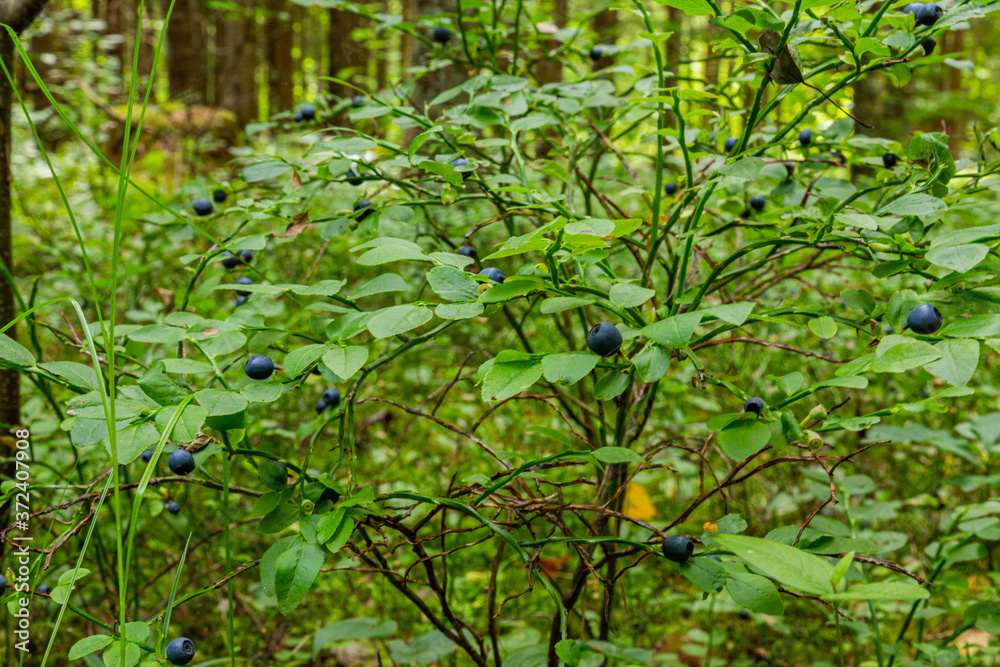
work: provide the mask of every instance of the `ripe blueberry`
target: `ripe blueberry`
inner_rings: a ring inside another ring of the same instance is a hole
[[[300,111],[299,111],[294,114],[293,119],[296,123],[302,122],[303,118],[302,112]]]
[[[195,655],[196,651],[194,643],[188,638],[182,637],[173,640],[167,646],[165,656],[169,662],[175,665],[184,665],[190,662]]]
[[[936,41],[931,37],[927,37],[920,43],[926,55],[931,55],[935,49],[936,45]]]
[[[765,197],[761,195],[756,195],[750,198],[750,206],[756,211],[761,211],[765,207],[766,201]]]
[[[316,111],[314,106],[310,104],[307,104],[302,107],[301,112],[301,116],[304,121],[314,120],[316,115]]]
[[[491,281],[495,283],[503,283],[507,277],[503,272],[496,268],[490,267],[482,269],[479,273],[479,275],[484,275]]]
[[[217,203],[221,203],[225,202],[228,196],[227,191],[220,189],[216,189],[213,193],[213,200]]]
[[[332,387],[327,389],[323,392],[322,399],[329,407],[336,407],[339,405],[341,398],[340,391]]]
[[[930,26],[934,25],[943,14],[943,9],[935,3],[928,3],[921,6],[915,13],[916,25]]]
[[[46,595],[50,594],[52,590],[50,586],[46,584],[42,584],[37,587],[36,590],[39,593],[46,594]]]
[[[174,473],[180,475],[187,475],[195,469],[195,463],[193,455],[189,451],[179,448],[169,454],[167,463],[170,470]]]
[[[598,61],[603,55],[602,49],[598,46],[593,46],[589,53],[589,56],[592,61]]]
[[[676,563],[682,563],[692,556],[694,549],[694,545],[691,539],[685,536],[668,536],[663,540],[662,552],[665,558]]]
[[[238,295],[235,301],[235,307],[237,308],[245,304],[248,298],[247,296],[242,295]]]
[[[145,450],[141,455],[141,460],[147,463],[151,461],[153,454],[152,450]]]
[[[786,161],[782,163],[786,170],[787,174],[787,178],[791,178],[795,172],[795,164],[790,161]]]
[[[592,327],[587,336],[587,344],[590,350],[602,357],[608,356],[617,352],[621,347],[623,340],[621,333],[615,325],[609,322],[601,322]]]
[[[7,585],[6,582],[4,575],[0,575],[0,590],[5,589]]]
[[[248,277],[240,277],[236,282],[237,284],[242,285],[250,285],[254,284],[253,280]],[[248,296],[251,292],[244,290],[236,290],[237,294],[244,297]]]
[[[742,620],[747,620],[751,617],[748,611],[742,608],[739,612],[739,618]]]
[[[808,128],[801,131],[798,138],[801,145],[806,146],[810,145],[812,138],[813,131]]]
[[[180,510],[180,505],[176,502],[173,501],[167,504],[167,510],[172,514],[178,514]]]
[[[373,205],[371,201],[367,200],[362,200],[355,204],[353,209],[357,220],[362,221],[370,215],[373,211],[372,207]]]
[[[904,7],[903,12],[913,14],[916,19],[920,11],[924,8],[924,3],[917,2],[913,2]]]
[[[347,172],[345,176],[346,179],[349,184],[356,186],[360,185],[363,181],[355,171],[351,167]]]
[[[899,157],[894,154],[890,152],[883,155],[882,159],[884,167],[887,169],[891,169],[895,167],[899,162]]]
[[[463,158],[458,158],[453,161],[449,164],[454,167],[460,171],[463,180],[467,180],[472,174],[472,170],[464,171],[458,168],[468,166],[472,165],[467,159]]]
[[[726,153],[730,152],[735,147],[738,140],[737,137],[730,137],[726,139],[724,146]]]
[[[433,40],[443,45],[448,44],[451,38],[451,33],[448,27],[442,26],[436,26],[433,31]]]
[[[674,195],[677,191],[678,187],[676,183],[671,182],[666,185],[665,192],[669,195]]]
[[[249,263],[253,258],[253,252],[248,249],[244,249],[239,252],[240,257],[244,263]]]
[[[906,322],[907,327],[916,333],[921,334],[932,334],[937,331],[941,327],[943,320],[941,313],[933,306],[929,304],[920,304],[908,314]]]
[[[459,248],[458,253],[459,255],[475,259],[477,258],[477,254],[475,249],[471,246],[466,245]]]
[[[321,413],[328,407],[326,402],[321,399],[316,403],[315,408],[317,414]]]
[[[224,268],[228,269],[232,269],[237,267],[241,263],[239,258],[233,255],[229,252],[226,252],[221,262]]]
[[[246,375],[252,379],[257,380],[264,380],[270,377],[274,371],[274,363],[267,355],[256,354],[250,356],[246,364],[245,371]]]
[[[353,106],[358,107],[364,106],[366,102],[365,98],[361,95],[355,95],[352,99]]]
[[[208,199],[200,198],[193,203],[193,209],[196,214],[200,216],[205,216],[210,215],[213,211],[212,203]]]
[[[753,413],[760,415],[764,407],[764,403],[762,399],[758,397],[752,397],[745,402],[743,408],[744,412]]]

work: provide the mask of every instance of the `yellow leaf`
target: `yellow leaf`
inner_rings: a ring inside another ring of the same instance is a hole
[[[654,518],[657,514],[650,497],[648,493],[643,486],[637,483],[630,483],[627,489],[624,506],[623,513],[630,518],[638,520],[648,520]]]

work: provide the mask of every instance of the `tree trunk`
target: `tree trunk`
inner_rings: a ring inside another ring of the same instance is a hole
[[[6,76],[0,75],[0,257],[10,273],[13,274],[12,249],[10,170],[12,89]],[[0,436],[9,434],[20,422],[20,373],[15,370],[0,370]],[[6,279],[0,279],[0,326],[5,325],[13,320],[16,315],[16,305],[13,289]],[[14,71],[15,59],[13,42],[4,34],[0,39],[0,57],[9,71]],[[16,338],[13,326],[4,333],[8,336]],[[4,476],[11,477],[7,470]]]
[[[355,15],[332,8],[329,13],[330,27],[328,34],[328,66],[329,76],[345,80],[352,80],[362,68],[363,53],[361,47],[351,36],[352,31],[361,26],[361,19]],[[330,92],[342,98],[351,98],[356,94],[354,90],[348,86],[335,82],[330,82]]]
[[[460,74],[452,64],[424,74],[418,81],[413,93],[413,101],[419,112],[424,112],[426,106],[441,93],[457,85],[460,80]],[[414,0],[415,19],[426,16],[447,14],[456,10],[456,0]],[[428,61],[430,49],[418,42],[414,55],[414,63],[424,64]],[[456,33],[456,26],[452,25],[452,40],[447,49],[461,49],[460,38]],[[431,116],[437,115],[431,110]]]
[[[208,71],[206,62],[207,50],[207,28],[206,16],[198,9],[203,4],[197,0],[177,0],[167,27],[167,74],[169,81],[169,91],[171,98],[191,104],[206,104]],[[164,12],[169,6],[171,0],[164,0]]]
[[[616,11],[609,9],[595,16],[593,22],[593,26],[598,35],[598,42],[601,44],[611,45],[615,44],[618,32],[618,16]],[[598,70],[603,69],[613,64],[613,58],[603,56],[593,63],[593,69]]]
[[[269,113],[291,110],[294,105],[293,34],[288,0],[268,0],[269,15],[265,29],[267,47],[268,69]]]
[[[244,0],[245,12],[236,11],[226,12],[220,17],[216,40],[216,106],[232,111],[242,126],[256,119],[258,114],[255,74],[256,70],[256,55],[255,22],[253,18],[252,6],[248,6]]]

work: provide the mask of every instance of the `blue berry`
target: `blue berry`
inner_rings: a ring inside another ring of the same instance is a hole
[[[193,456],[189,451],[179,448],[168,454],[168,468],[174,473],[180,475],[187,475],[195,469],[195,461]]]
[[[496,268],[488,267],[479,271],[479,275],[484,275],[491,281],[495,283],[502,283],[506,280],[506,276],[503,272]]]
[[[590,350],[602,357],[608,356],[616,353],[620,349],[623,342],[623,336],[615,325],[609,322],[602,322],[592,327],[587,336],[587,344]]]
[[[196,651],[194,643],[188,638],[183,637],[172,640],[166,648],[165,656],[169,662],[175,665],[184,665],[190,662],[195,655]]]
[[[257,380],[264,380],[270,377],[275,369],[273,361],[265,355],[256,354],[249,357],[245,368],[246,375],[252,379]]]
[[[210,215],[213,211],[213,205],[208,199],[200,198],[193,203],[193,209],[196,214],[200,216],[205,216]]]
[[[693,555],[694,545],[691,539],[685,536],[668,536],[663,540],[662,551],[664,557],[676,563],[683,563]]]

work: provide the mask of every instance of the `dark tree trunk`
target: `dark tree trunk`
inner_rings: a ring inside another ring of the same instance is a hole
[[[13,274],[12,249],[10,170],[12,89],[6,76],[0,75],[0,257],[8,270]],[[14,370],[0,370],[0,436],[7,434],[20,423],[20,374]],[[5,325],[13,320],[16,315],[16,305],[12,286],[5,280],[0,278],[0,325]],[[13,71],[15,63],[13,43],[5,33],[0,38],[0,57],[9,71]],[[10,338],[16,338],[14,327],[5,332]]]
[[[361,19],[355,15],[340,11],[332,8],[329,15],[330,19],[330,29],[328,33],[328,47],[329,51],[328,62],[329,76],[349,81],[356,76],[362,67],[362,47],[350,37],[352,31],[361,26]],[[356,94],[353,88],[335,82],[330,82],[330,92],[342,98],[350,98]]]
[[[294,105],[293,32],[292,30],[290,8],[287,0],[269,0],[268,6],[269,16],[266,25],[266,34],[269,82],[269,113],[290,110]]]
[[[232,111],[242,125],[256,119],[258,114],[255,79],[256,63],[256,32],[251,7],[245,5],[247,12],[230,12],[221,17],[218,23],[219,28],[216,35],[216,106]]]
[[[169,81],[169,91],[172,98],[194,104],[207,104],[207,23],[205,15],[199,8],[204,4],[198,0],[177,0],[167,27],[167,74]],[[169,6],[169,0],[164,0],[164,12]]]
[[[13,257],[11,215],[11,185],[12,178],[10,161],[12,136],[11,119],[13,90],[6,76],[0,76],[0,256],[13,277]],[[10,370],[0,370],[0,441],[9,441],[13,431],[20,425],[20,373]],[[0,20],[9,25],[19,34],[31,24],[46,4],[45,0],[28,0],[24,2],[8,2],[0,7]],[[4,326],[11,322],[16,315],[16,304],[12,285],[6,280],[0,279],[0,326]],[[0,57],[10,73],[15,69],[14,44],[5,31],[0,37]],[[4,479],[14,478],[16,460],[12,456],[2,472]],[[10,507],[9,501],[0,510],[0,526],[6,526]],[[4,333],[12,338],[16,337],[16,330],[12,327]],[[0,541],[0,558],[4,552],[6,543]]]

